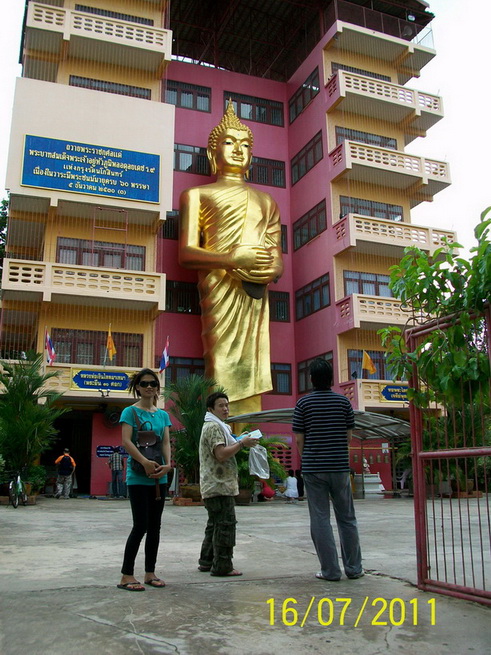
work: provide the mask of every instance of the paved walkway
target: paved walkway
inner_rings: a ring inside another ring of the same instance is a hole
[[[311,655],[321,654],[406,655],[432,655],[461,654],[483,655],[491,652],[491,610],[474,603],[421,592],[414,587],[416,570],[412,505],[411,499],[355,500],[367,576],[359,580],[328,583],[314,579],[319,566],[309,536],[307,503],[292,505],[276,502],[236,508],[239,519],[235,565],[244,572],[244,577],[226,580],[197,572],[197,556],[205,523],[205,510],[201,507],[165,507],[158,575],[166,580],[168,587],[131,594],[117,589],[122,551],[130,527],[129,501],[80,499],[62,500],[40,498],[36,507],[0,507],[0,655],[125,655],[140,654],[217,655],[281,655],[293,650]],[[137,560],[137,575],[143,575],[142,557]]]

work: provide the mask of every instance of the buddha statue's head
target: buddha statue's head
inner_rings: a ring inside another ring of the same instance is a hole
[[[235,113],[232,102],[230,99],[227,108],[220,122],[211,132],[208,140],[207,155],[211,165],[212,175],[225,169],[234,172],[239,172],[247,175],[252,157],[253,136],[250,128],[240,122]]]

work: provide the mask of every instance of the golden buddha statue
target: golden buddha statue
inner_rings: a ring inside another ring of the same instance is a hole
[[[281,246],[281,230],[279,210],[271,196],[248,185],[245,180],[251,164],[253,139],[252,131],[238,120],[230,100],[227,109],[220,122],[209,135],[207,153],[216,182],[185,190],[181,196],[180,211],[181,227],[179,257],[182,266],[199,270],[198,286],[202,316],[202,336],[206,375],[214,379],[225,388],[229,396],[232,415],[261,409],[260,395],[272,389],[270,362],[268,284],[281,276],[283,269]]]

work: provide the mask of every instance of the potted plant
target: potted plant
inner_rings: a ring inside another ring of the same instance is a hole
[[[240,450],[236,457],[238,470],[239,490],[239,495],[236,500],[237,504],[241,505],[250,503],[255,483],[257,478],[249,473],[249,450]],[[287,477],[286,471],[282,464],[274,456],[276,449],[286,449],[287,445],[280,437],[262,437],[258,443],[266,449],[268,462],[270,470],[270,477],[277,478],[283,479]]]
[[[44,488],[47,478],[47,472],[44,466],[38,465],[33,465],[28,467],[25,473],[25,485],[29,484],[31,489],[30,493],[34,494],[39,494]]]
[[[5,461],[6,470],[19,471],[32,464],[43,451],[48,449],[56,438],[58,432],[54,426],[55,419],[68,410],[55,406],[62,395],[46,388],[46,383],[49,379],[58,376],[58,371],[43,372],[43,355],[29,352],[26,359],[13,362],[2,361],[0,367],[0,385],[3,391],[0,406],[0,451]]]
[[[194,374],[170,383],[163,390],[163,398],[169,403],[168,410],[181,426],[170,434],[174,440],[174,461],[185,479],[185,483],[180,485],[180,495],[190,497],[194,500],[202,500],[199,491],[199,443],[206,409],[206,400],[208,395],[217,389],[215,381],[200,375]]]

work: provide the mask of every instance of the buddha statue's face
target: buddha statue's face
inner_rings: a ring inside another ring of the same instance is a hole
[[[228,128],[218,137],[214,158],[216,169],[221,172],[245,173],[249,168],[251,163],[252,153],[251,142],[247,131]]]

